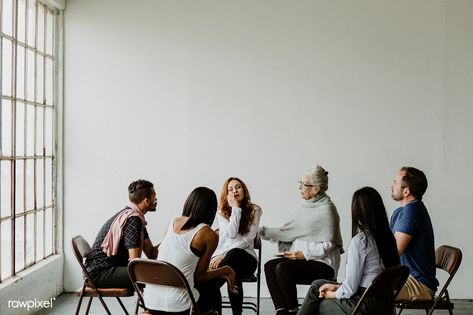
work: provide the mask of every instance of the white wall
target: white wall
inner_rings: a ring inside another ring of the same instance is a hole
[[[329,193],[340,211],[345,247],[350,239],[350,199],[354,190],[365,185],[374,186],[382,195],[390,214],[397,205],[390,198],[390,184],[397,170],[404,165],[413,165],[425,171],[431,181],[425,200],[431,214],[436,234],[436,245],[451,244],[463,248],[464,263],[452,285],[451,295],[456,298],[473,298],[473,290],[468,279],[473,278],[471,242],[473,218],[469,211],[473,200],[470,191],[472,174],[473,28],[473,1],[287,1],[283,0],[237,1],[110,1],[72,0],[67,3],[65,31],[65,196],[65,288],[70,291],[79,285],[80,273],[67,243],[73,235],[81,233],[91,242],[104,221],[127,203],[127,184],[136,178],[146,178],[157,184],[158,212],[148,216],[150,235],[155,242],[161,241],[166,224],[179,213],[186,196],[196,186],[205,185],[219,192],[225,177],[236,175],[245,180],[251,189],[253,201],[263,206],[263,225],[281,225],[298,202],[297,179],[313,163],[321,163],[330,173]],[[275,245],[264,243],[265,261],[276,251]]]

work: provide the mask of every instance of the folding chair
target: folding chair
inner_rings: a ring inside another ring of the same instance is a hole
[[[246,275],[242,277],[242,283],[256,283],[257,292],[256,297],[256,301],[254,302],[249,301],[245,301],[245,296],[244,298],[242,308],[247,309],[254,311],[258,315],[259,315],[260,307],[260,285],[261,271],[262,249],[262,242],[258,233],[254,240],[254,248],[258,253],[258,258],[256,274]],[[231,308],[230,300],[223,300],[222,303],[222,308]]]
[[[462,260],[462,253],[460,249],[452,246],[442,245],[436,249],[436,268],[443,270],[449,274],[448,278],[435,299],[431,300],[396,301],[396,307],[399,309],[398,315],[405,309],[424,309],[428,315],[431,315],[435,309],[448,310],[450,315],[453,315],[454,304],[450,300],[447,288],[458,269]]]
[[[136,292],[138,293],[138,297],[140,301],[140,305],[143,309],[147,309],[145,305],[142,290],[139,285],[152,284],[175,287],[185,289],[191,301],[191,305],[189,314],[196,315],[200,315],[201,313],[198,307],[191,289],[186,278],[181,271],[171,264],[164,261],[148,259],[136,258],[129,262],[128,267],[128,272]],[[207,312],[208,315],[216,313],[213,312]]]
[[[84,264],[85,259],[91,250],[90,246],[86,240],[80,235],[72,238],[72,246],[74,254],[81,267],[84,277],[84,282],[81,288],[76,291],[76,294],[79,298],[75,314],[79,314],[83,298],[88,297],[90,298],[88,302],[85,314],[88,314],[90,309],[93,297],[98,297],[107,314],[112,315],[103,298],[104,297],[115,297],[118,301],[125,314],[129,314],[121,300],[120,297],[129,297],[134,295],[134,292],[128,288],[99,288],[95,286]]]
[[[371,297],[375,298],[384,297],[392,295],[392,314],[395,314],[394,300],[397,295],[407,279],[409,275],[409,267],[401,265],[386,269],[377,276],[363,294],[352,313],[352,315],[358,314],[362,309],[364,305],[366,299]]]

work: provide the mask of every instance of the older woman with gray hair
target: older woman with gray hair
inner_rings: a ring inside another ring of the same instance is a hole
[[[337,276],[340,262],[340,254],[343,253],[339,221],[339,215],[335,206],[326,192],[328,185],[328,172],[318,165],[304,173],[299,183],[299,188],[302,200],[297,209],[282,227],[274,228],[262,226],[260,230],[261,239],[277,242],[282,257],[268,261],[264,266],[267,284],[276,310],[276,314],[281,315],[286,314],[297,314],[298,304],[296,284],[306,283],[310,284],[313,280],[320,279],[334,280]]]

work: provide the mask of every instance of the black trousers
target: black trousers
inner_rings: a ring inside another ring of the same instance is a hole
[[[128,268],[126,267],[116,266],[118,267],[112,267],[100,272],[97,276],[93,277],[94,284],[100,288],[128,288],[133,289],[133,285],[128,273]]]
[[[221,286],[225,283],[225,279],[214,279],[216,280],[208,281],[203,283],[195,284],[195,288],[199,291],[200,296],[197,302],[199,309],[202,313],[213,310],[213,311],[217,311],[219,315],[222,314],[222,298],[220,290]]]
[[[365,289],[360,287],[358,291],[351,297],[347,299],[329,299],[319,298],[319,289],[323,284],[328,283],[335,284],[335,282],[324,280],[315,280],[312,284],[300,309],[298,315],[351,315],[361,297]],[[394,296],[384,295],[382,296],[373,296],[365,300],[361,309],[360,314],[365,315],[392,315],[394,307]]]
[[[257,265],[257,261],[255,257],[248,253],[243,249],[235,248],[226,253],[224,259],[220,262],[219,267],[226,266],[230,266],[234,271],[236,275],[235,284],[238,288],[238,293],[234,293],[228,290],[228,294],[230,301],[233,315],[238,315],[242,314],[243,293],[242,276],[253,274],[255,272]]]
[[[298,307],[297,291],[296,284],[301,284],[318,279],[334,279],[334,270],[329,266],[321,262],[310,260],[293,260],[285,258],[279,258],[268,261],[264,266],[267,284],[275,309],[284,309],[288,310],[297,309]]]

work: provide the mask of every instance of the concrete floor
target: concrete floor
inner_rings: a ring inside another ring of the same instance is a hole
[[[36,314],[38,315],[55,315],[74,314],[78,299],[75,294],[69,293],[65,293],[56,298],[53,303],[53,308],[49,309],[44,309]],[[457,315],[473,315],[473,300],[454,300],[455,305],[454,314]],[[261,298],[261,309],[260,313],[263,315],[269,315],[274,314],[274,309],[272,302],[269,298]],[[105,298],[105,301],[111,310],[112,314],[124,314],[115,298]],[[106,314],[98,299],[94,299],[89,314]],[[136,299],[134,298],[124,298],[123,301],[127,309],[131,314],[134,312]],[[426,314],[421,310],[418,311],[406,310],[401,313],[404,315]],[[81,311],[82,315],[85,310],[87,300],[83,300]],[[448,314],[448,311],[435,311],[434,314],[439,315],[444,314]],[[224,309],[223,315],[231,315],[231,311],[228,309]],[[253,313],[250,311],[245,311],[244,315]]]

